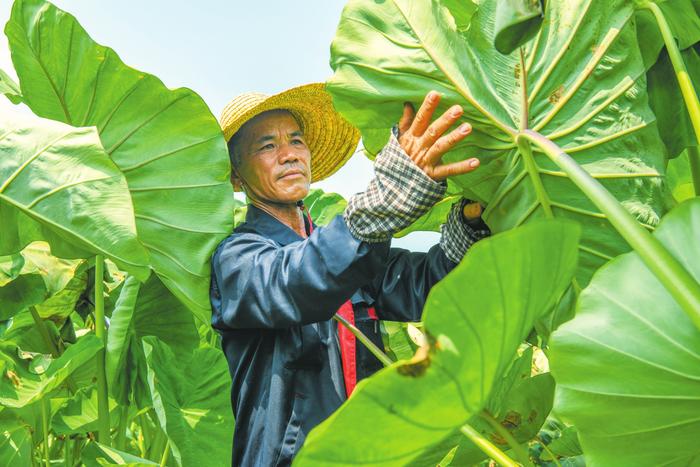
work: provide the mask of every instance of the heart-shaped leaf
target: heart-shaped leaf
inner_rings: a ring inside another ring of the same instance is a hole
[[[643,465],[690,465],[700,459],[700,357],[700,332],[671,296],[635,253],[629,253],[616,259],[598,271],[589,285],[581,294],[575,319],[563,325],[552,337],[550,354],[552,371],[558,384],[555,408],[559,415],[573,422],[577,428],[588,465],[638,466]],[[700,197],[682,203],[665,217],[654,234],[696,279],[700,282]]]
[[[198,465],[205,458],[208,465],[228,465],[231,461],[231,444],[234,422],[231,410],[230,389],[231,383],[227,363],[221,350],[210,347],[198,348],[188,359],[178,358],[169,346],[153,336],[148,336],[142,339],[148,367],[148,385],[150,389],[154,407],[162,428],[170,439],[173,456],[180,466]]]
[[[462,426],[485,407],[496,384],[501,381],[522,341],[530,331],[535,321],[550,309],[571,280],[576,264],[578,230],[576,224],[560,221],[542,221],[477,242],[458,266],[430,291],[424,313],[425,330],[432,344],[423,348],[410,361],[400,361],[359,383],[354,393],[342,407],[310,433],[296,460],[296,465],[355,465],[360,464],[405,465],[417,459]],[[372,435],[367,435],[367,420],[372,422]]]
[[[219,125],[201,98],[189,89],[168,89],[158,78],[126,66],[112,49],[96,44],[72,16],[42,0],[16,0],[6,30],[14,64],[26,104],[38,115],[81,126],[94,125],[109,155],[125,176],[133,199],[138,237],[150,254],[151,265],[167,287],[205,322],[209,321],[211,312],[208,295],[210,271],[209,258],[216,245],[230,233],[232,224],[233,192],[229,179],[228,151]]]
[[[77,128],[58,122],[6,110],[0,113],[0,218],[4,219],[0,227],[0,255],[18,252],[31,242],[37,240],[46,240],[58,257],[86,257],[103,253],[125,269],[143,280],[148,276],[146,251],[137,240],[131,198],[124,177],[105,152],[94,128]]]
[[[463,121],[471,122],[474,131],[457,148],[443,157],[445,163],[477,156],[482,162],[478,170],[452,180],[462,187],[468,197],[488,204],[483,217],[493,232],[500,232],[543,217],[561,217],[577,220],[583,229],[577,278],[583,286],[599,266],[630,248],[601,213],[544,154],[519,149],[515,141],[520,130],[527,128],[536,130],[558,144],[596,178],[642,222],[653,227],[665,210],[665,192],[662,180],[664,152],[645,93],[645,68],[637,45],[633,2],[622,0],[579,0],[548,2],[540,33],[524,47],[523,57],[518,51],[504,57],[494,47],[496,0],[482,0],[466,32],[457,31],[449,11],[438,2],[401,0],[350,0],[344,11],[332,47],[331,64],[336,73],[327,84],[338,110],[362,132],[364,144],[374,153],[386,143],[390,129],[400,118],[404,102],[409,101],[417,107],[431,88],[443,94],[438,113],[457,103],[464,107]]]

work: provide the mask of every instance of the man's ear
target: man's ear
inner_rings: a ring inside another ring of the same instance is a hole
[[[239,191],[237,192],[243,191],[243,183],[241,178],[237,170],[234,166],[232,166],[230,178],[230,180],[233,186],[235,191]]]

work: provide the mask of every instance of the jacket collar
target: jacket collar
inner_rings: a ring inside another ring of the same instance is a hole
[[[303,240],[295,231],[271,215],[252,204],[247,204],[246,223],[251,229],[264,236],[273,240],[283,246],[295,242]]]

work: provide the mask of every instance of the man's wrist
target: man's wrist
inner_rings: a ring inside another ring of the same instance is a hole
[[[344,214],[344,218],[352,234],[360,240],[371,242],[380,242],[388,240],[397,232],[407,227],[425,213],[442,198],[446,190],[446,183],[434,181],[411,160],[400,145],[393,131],[389,141],[377,156],[374,163],[375,175],[367,190],[352,197],[349,202]]]
[[[490,229],[480,216],[479,217],[467,219],[464,215],[464,207],[473,201],[467,199],[463,199],[453,205],[448,216],[446,223],[441,226],[442,237],[441,235],[440,245],[448,258],[455,263],[459,263],[470,247],[477,241],[490,235]]]

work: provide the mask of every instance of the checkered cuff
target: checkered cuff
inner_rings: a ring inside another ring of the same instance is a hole
[[[461,201],[453,204],[446,223],[441,226],[441,235],[440,245],[448,259],[456,263],[459,263],[469,248],[477,241],[490,235],[490,229],[480,217],[475,219],[468,220],[464,218],[463,213],[464,206],[472,201],[463,198]]]
[[[344,219],[351,233],[354,237],[363,241],[375,243],[389,240],[393,234],[407,227],[424,214],[438,201],[442,198],[446,190],[446,183],[433,181],[410,158],[401,147],[393,131],[390,140],[374,161],[375,178],[371,181],[366,191],[355,195],[350,199],[344,214]]]

